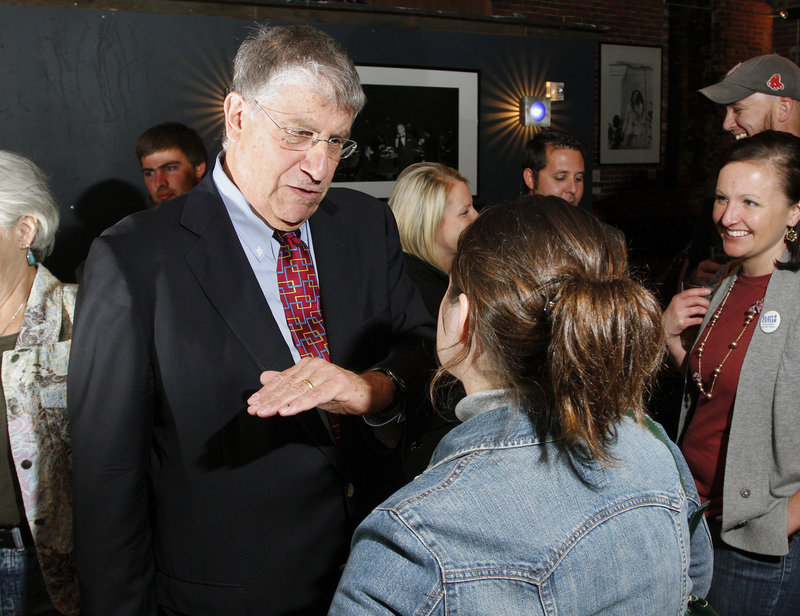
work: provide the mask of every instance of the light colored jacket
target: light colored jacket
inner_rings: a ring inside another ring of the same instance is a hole
[[[53,605],[65,615],[80,614],[77,584],[72,554],[73,550],[71,453],[66,400],[67,371],[72,332],[72,324],[77,286],[60,283],[43,265],[39,265],[30,294],[15,348],[2,354],[2,383],[7,409],[8,428],[13,459],[22,495],[26,517],[33,537],[43,577]]]
[[[725,464],[723,503],[722,539],[731,546],[759,554],[780,556],[788,553],[788,498],[800,489],[800,331],[800,273],[776,269],[770,278],[760,317],[745,355],[738,382]],[[701,333],[738,273],[737,269],[724,278],[716,290],[700,329]],[[694,386],[686,380],[678,434],[683,435],[696,393]],[[772,332],[762,330],[761,321],[772,313],[780,315],[780,325]]]
[[[495,391],[470,395],[457,404],[456,413],[465,422],[450,431],[441,441],[427,470],[373,511],[357,529],[349,559],[329,612],[330,616],[394,614],[424,615],[467,614],[474,616],[503,614],[560,615],[592,614],[684,616],[690,591],[705,597],[711,582],[711,539],[704,521],[691,536],[687,519],[700,503],[683,456],[672,443],[669,449],[642,426],[627,418],[616,426],[617,440],[610,450],[616,461],[613,467],[576,459],[551,439],[538,435],[529,415]],[[686,491],[682,487],[677,464],[686,478]]]

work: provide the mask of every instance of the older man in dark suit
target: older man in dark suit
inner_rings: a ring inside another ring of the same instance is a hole
[[[226,142],[213,172],[192,191],[120,223],[94,243],[80,293],[69,377],[69,401],[74,450],[77,563],[86,615],[222,614],[226,615],[323,614],[334,589],[360,504],[372,505],[358,481],[370,476],[374,493],[392,489],[390,478],[377,479],[372,426],[390,426],[402,416],[403,395],[425,378],[417,347],[432,331],[421,301],[404,275],[402,253],[391,213],[382,203],[355,191],[328,190],[336,165],[356,147],[349,139],[351,123],[365,101],[352,61],[331,37],[308,27],[261,27],[241,45],[235,61],[233,86],[225,101]]]

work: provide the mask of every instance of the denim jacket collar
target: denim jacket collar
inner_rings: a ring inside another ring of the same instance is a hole
[[[515,406],[507,390],[498,389],[479,392],[465,397],[456,405],[455,412],[458,418],[464,422],[452,430],[437,448],[433,455],[429,468],[451,461],[456,458],[481,450],[511,448],[551,442],[553,438],[542,438],[537,434],[529,413]]]

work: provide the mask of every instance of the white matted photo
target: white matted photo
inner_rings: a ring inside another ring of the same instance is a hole
[[[661,131],[661,48],[627,45],[616,45],[602,44],[600,50],[600,146],[599,159],[601,164],[627,164],[658,163],[660,159]]]
[[[398,174],[409,165],[419,161],[439,162],[455,168],[468,179],[473,196],[478,194],[478,72],[375,66],[356,66],[368,101],[354,122],[351,138],[359,144],[355,154],[339,162],[332,186],[353,188],[384,199],[389,197]]]

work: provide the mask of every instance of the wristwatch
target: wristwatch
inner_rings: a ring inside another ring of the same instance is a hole
[[[404,403],[407,391],[407,388],[403,380],[399,377],[390,369],[383,367],[376,367],[370,370],[373,371],[378,372],[388,377],[392,382],[394,384],[395,390],[394,398],[388,407],[382,411],[382,413],[399,409]]]

